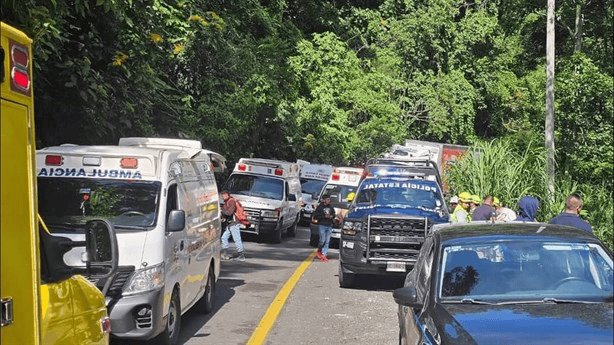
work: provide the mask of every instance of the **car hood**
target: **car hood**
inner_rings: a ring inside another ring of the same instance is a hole
[[[401,208],[382,206],[378,206],[374,207],[353,207],[349,213],[348,211],[346,218],[351,219],[361,219],[366,217],[369,215],[400,215],[422,217],[430,218],[434,223],[440,223],[449,222],[448,217],[441,217],[438,212],[428,210],[424,209],[407,207]]]
[[[247,208],[258,209],[273,209],[282,207],[283,201],[279,200],[257,197],[236,194],[232,196],[239,201],[243,207]]]
[[[602,303],[600,304],[542,304],[497,306],[481,305],[449,304],[437,304],[434,318],[441,340],[441,344],[531,344],[535,345],[544,344],[612,344],[614,340],[613,327],[613,303]]]

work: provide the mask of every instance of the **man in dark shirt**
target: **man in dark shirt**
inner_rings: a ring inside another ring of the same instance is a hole
[[[566,202],[566,207],[565,211],[550,220],[550,224],[566,225],[578,228],[587,232],[592,233],[593,231],[591,225],[579,216],[583,203],[580,195],[574,193],[567,197]]]
[[[334,208],[330,204],[331,199],[329,195],[323,195],[321,203],[317,207],[313,214],[313,221],[318,224],[319,232],[319,242],[317,256],[320,260],[326,262],[328,261],[327,256],[332,229],[332,223],[336,216]]]
[[[475,209],[472,216],[472,221],[484,221],[491,220],[491,218],[495,214],[495,210],[493,206],[493,197],[490,195],[488,195],[483,198],[482,204]]]

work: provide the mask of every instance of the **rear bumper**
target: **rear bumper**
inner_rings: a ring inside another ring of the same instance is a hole
[[[131,296],[125,296],[118,300],[116,304],[111,304],[109,314],[111,321],[111,333],[113,337],[141,340],[148,340],[158,335],[165,329],[166,323],[166,317],[164,307],[164,297],[163,288],[153,291]],[[137,314],[143,307],[151,311],[151,322],[147,328],[147,319],[141,317]]]

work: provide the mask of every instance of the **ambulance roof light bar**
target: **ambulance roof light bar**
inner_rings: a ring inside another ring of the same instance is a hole
[[[201,150],[202,146],[201,142],[197,140],[176,139],[162,138],[131,137],[126,137],[124,138],[120,138],[118,146],[126,146],[149,147],[171,147],[183,149],[192,149]]]

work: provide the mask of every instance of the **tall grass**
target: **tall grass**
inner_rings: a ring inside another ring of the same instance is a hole
[[[517,211],[517,200],[525,195],[532,195],[538,197],[541,201],[537,220],[546,222],[564,210],[565,200],[568,195],[575,192],[582,194],[585,206],[582,215],[593,227],[595,234],[608,246],[613,249],[614,204],[612,191],[607,188],[605,184],[599,186],[587,185],[580,185],[568,176],[558,176],[554,195],[548,195],[545,183],[545,157],[544,148],[529,144],[523,151],[518,152],[515,145],[507,139],[499,139],[494,141],[475,144],[462,159],[448,169],[445,174],[445,179],[452,193],[457,195],[461,192],[465,191],[482,196],[487,195],[493,195],[499,198],[503,204]]]

